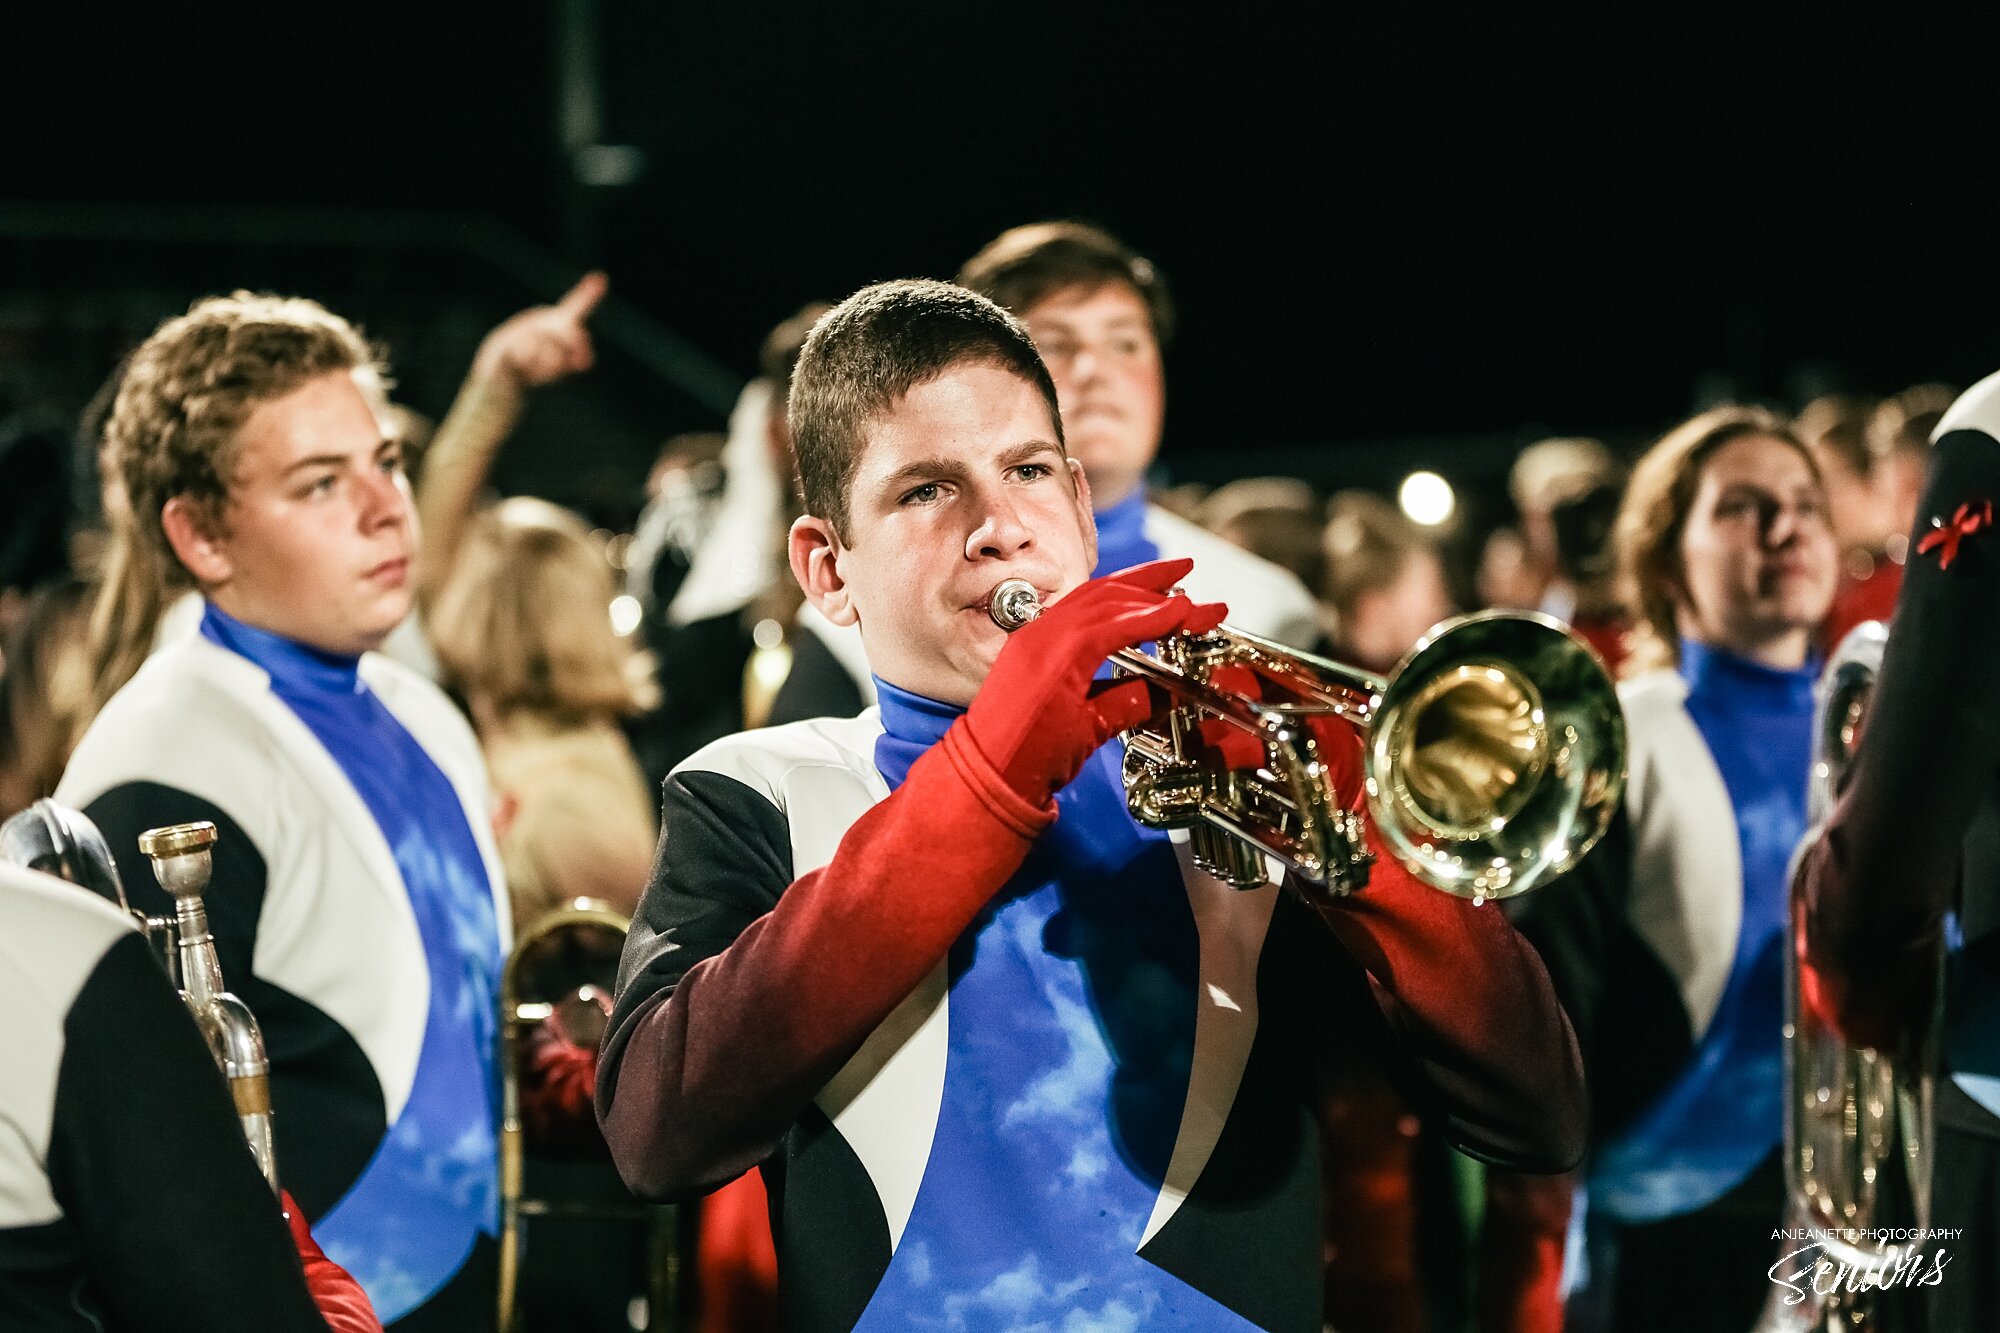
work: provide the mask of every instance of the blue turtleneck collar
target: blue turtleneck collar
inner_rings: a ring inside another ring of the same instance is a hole
[[[220,609],[212,601],[205,603],[200,629],[202,636],[262,667],[271,678],[273,690],[280,694],[356,694],[362,690],[358,669],[359,657],[325,652],[277,634],[245,624]]]
[[[1811,655],[1799,668],[1785,669],[1766,665],[1712,645],[1685,638],[1680,640],[1680,674],[1694,697],[1730,697],[1734,702],[1730,711],[1787,712],[1811,709],[1813,689],[1819,677],[1821,663]]]
[[[1095,574],[1110,573],[1159,558],[1158,548],[1146,535],[1148,504],[1145,488],[1142,484],[1117,504],[1096,511],[1094,517],[1098,540],[1098,559]]]
[[[884,730],[876,745],[875,756],[877,767],[892,788],[899,787],[918,758],[941,739],[950,726],[966,711],[963,707],[944,703],[896,687],[878,677],[874,677]]]

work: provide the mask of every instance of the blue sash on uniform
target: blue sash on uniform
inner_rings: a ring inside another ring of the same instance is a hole
[[[1742,864],[1743,906],[1734,959],[1721,1001],[1684,1070],[1646,1111],[1594,1154],[1586,1184],[1592,1211],[1623,1222],[1647,1222],[1691,1212],[1715,1201],[1748,1176],[1783,1140],[1783,997],[1789,862],[1805,830],[1805,794],[1811,759],[1812,690],[1819,674],[1816,660],[1792,672],[1770,668],[1699,643],[1682,641],[1680,673],[1690,689],[1685,706],[1717,764],[1735,812]]]
[[[910,1219],[858,1329],[1153,1328],[1245,1331],[1251,1323],[1137,1255],[1177,1138],[1193,1056],[1200,943],[1177,859],[1165,835],[1136,825],[1125,811],[1118,743],[1102,748],[1057,799],[1060,815],[1013,879],[953,948],[950,959],[948,1056],[936,1134]],[[877,681],[886,733],[876,742],[876,765],[893,788],[962,711]]]
[[[272,692],[288,705],[332,756],[377,822],[393,855],[419,927],[429,972],[429,1005],[418,1063],[407,1101],[354,1186],[313,1227],[324,1252],[360,1280],[385,1325],[423,1304],[457,1273],[481,1234],[498,1235],[496,1031],[498,981],[502,964],[493,895],[485,864],[454,787],[432,759],[359,677],[358,658],[326,654],[237,621],[210,604],[200,627],[203,636],[257,664],[269,674]],[[334,886],[329,892],[357,892],[361,886]]]

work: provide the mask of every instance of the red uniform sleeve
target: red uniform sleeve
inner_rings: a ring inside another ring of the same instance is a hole
[[[1528,1171],[1567,1171],[1583,1156],[1588,1129],[1588,1106],[1577,1040],[1539,957],[1492,902],[1478,906],[1420,883],[1375,844],[1377,859],[1365,890],[1317,906],[1319,914],[1348,953],[1363,965],[1384,1018],[1439,1099],[1447,1136],[1458,1149],[1482,1160]]]

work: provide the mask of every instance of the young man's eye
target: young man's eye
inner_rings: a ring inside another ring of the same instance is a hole
[[[901,497],[899,504],[927,504],[936,500],[941,494],[941,487],[936,483],[927,483],[910,490]]]
[[[1020,465],[1016,470],[1017,474],[1021,479],[1030,481],[1043,479],[1054,475],[1054,469],[1049,465],[1042,463],[1031,463]]]
[[[385,452],[378,460],[378,466],[385,475],[393,475],[404,468],[404,458],[402,453],[399,449]]]
[[[318,477],[309,482],[303,494],[310,498],[318,498],[332,494],[336,485],[336,479],[334,475],[329,473]]]

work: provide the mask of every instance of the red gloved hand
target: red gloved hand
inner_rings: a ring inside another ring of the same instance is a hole
[[[1168,591],[1193,568],[1191,560],[1179,559],[1142,565],[1083,584],[1011,636],[960,724],[983,757],[1014,792],[1038,808],[1047,806],[1054,793],[1074,778],[1088,757],[1114,736],[1144,721],[1155,710],[1150,687],[1140,680],[1094,681],[1094,674],[1115,650],[1142,644],[1178,632],[1204,632],[1220,624],[1227,610],[1221,603],[1198,604]]]
[[[382,1333],[382,1327],[364,1290],[350,1274],[325,1256],[311,1234],[301,1210],[287,1191],[280,1198],[282,1210],[301,1260],[309,1293],[332,1333]]]
[[[1307,722],[1316,742],[1320,762],[1330,771],[1329,784],[1346,808],[1360,810],[1366,804],[1363,732],[1351,722],[1333,713],[1314,716]],[[1212,716],[1203,718],[1196,730],[1198,740],[1217,764],[1230,769],[1254,770],[1267,764],[1265,746],[1261,738],[1231,723]],[[1247,666],[1225,666],[1212,671],[1210,682],[1217,690],[1274,706],[1298,702],[1295,691]]]

